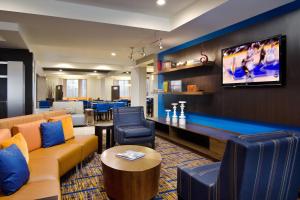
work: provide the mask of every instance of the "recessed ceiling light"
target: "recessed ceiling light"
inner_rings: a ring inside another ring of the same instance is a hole
[[[112,56],[116,56],[116,53],[114,52],[111,53]]]
[[[96,69],[94,72],[95,73],[97,73]]]
[[[64,70],[60,69],[59,72],[62,72]]]
[[[166,4],[166,0],[157,0],[156,3],[157,5],[162,6]]]

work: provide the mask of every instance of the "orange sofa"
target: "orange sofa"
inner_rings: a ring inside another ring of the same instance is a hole
[[[0,200],[5,199],[37,199],[56,196],[61,200],[60,181],[60,177],[83,161],[89,155],[97,151],[98,143],[96,136],[92,135],[86,136],[75,136],[67,141],[63,144],[58,145],[48,148],[42,148],[41,145],[40,128],[39,130],[40,123],[45,122],[52,118],[59,116],[66,115],[66,111],[60,110],[62,111],[53,111],[39,114],[3,119],[0,120],[0,142],[20,132],[21,132],[27,142],[29,153],[29,161],[30,177],[28,182],[15,193],[9,196],[0,195]]]

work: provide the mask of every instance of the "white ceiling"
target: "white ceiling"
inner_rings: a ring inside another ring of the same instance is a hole
[[[156,5],[155,2],[157,0],[101,0],[58,0],[67,2],[80,4],[85,5],[94,6],[111,9],[116,10],[121,10],[130,12],[134,12],[143,13],[149,15],[157,16],[162,17],[171,17],[173,16],[180,11],[195,3],[198,0],[167,0],[167,4],[166,5],[161,7]]]
[[[95,9],[115,9],[114,11],[129,13],[131,8],[127,6],[132,5],[132,11],[145,13],[150,21],[154,19],[167,19],[161,14],[161,9],[166,9],[156,7],[154,0],[66,0],[63,1],[72,1],[73,3],[54,0],[43,0],[43,2],[35,0],[8,0],[0,2],[0,30],[2,30],[1,22],[9,22],[14,24],[19,28],[9,34],[0,31],[0,35],[9,40],[5,42],[0,42],[0,47],[9,46],[13,48],[24,48],[26,44],[33,53],[38,67],[58,67],[121,70],[125,70],[133,64],[128,57],[130,53],[130,46],[135,46],[139,51],[142,47],[146,47],[146,54],[156,53],[160,51],[159,48],[151,43],[161,37],[163,40],[164,49],[176,46],[180,44],[236,23],[272,9],[290,2],[293,0],[253,0],[243,1],[237,0],[219,1],[215,0],[211,2],[220,3],[215,7],[207,3],[202,5],[203,9],[206,5],[205,12],[189,21],[170,31],[163,31],[155,26],[146,29],[139,27],[139,21],[135,24],[131,21],[127,26],[121,24],[125,21],[130,21],[130,16],[119,21],[113,17],[115,21],[111,23],[105,23],[95,20],[95,15],[91,18],[81,18],[71,15],[75,11],[71,9],[66,11],[66,5],[73,9],[75,5],[82,9],[82,13],[87,14],[87,7]],[[204,0],[197,1],[189,0],[185,1],[173,0],[167,0],[167,6],[171,6],[175,11],[163,12],[168,16],[176,14],[172,19],[178,24],[182,23],[181,19],[188,15],[186,6],[194,5],[196,9]],[[45,6],[54,5],[54,3],[63,3],[60,12],[50,13],[51,9],[46,10]],[[23,42],[12,36],[17,32],[22,38]],[[149,10],[141,11],[152,2],[152,6],[149,6]],[[117,57],[110,56],[111,52],[117,52]],[[181,12],[178,5],[183,1]],[[174,1],[176,5],[168,5]],[[136,58],[141,56],[136,52]],[[89,5],[83,5],[78,3],[84,3]],[[150,22],[146,20],[144,24]],[[187,19],[192,18],[189,15]],[[32,5],[36,2],[36,6]],[[180,19],[179,15],[183,15]]]

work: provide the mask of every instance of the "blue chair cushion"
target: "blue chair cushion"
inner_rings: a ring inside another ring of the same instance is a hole
[[[49,147],[64,143],[65,141],[63,129],[61,120],[56,122],[52,122],[44,123],[41,124],[42,145],[42,147],[46,148]]]
[[[17,191],[20,188],[28,181],[30,173],[29,170],[27,163],[23,155],[19,149],[15,144],[13,144],[7,148],[0,150],[0,191],[5,195],[10,195]]]
[[[119,129],[124,132],[124,137],[126,138],[130,138],[145,137],[150,136],[152,135],[151,131],[152,130],[143,126],[124,126]]]
[[[178,194],[179,196],[184,199],[190,199],[195,200],[199,198],[199,196],[204,199],[210,199],[210,197],[212,197],[215,185],[217,181],[217,179],[219,172],[220,166],[220,162],[219,162],[211,164],[197,167],[193,168],[178,167],[177,178],[178,176],[178,188],[177,186]]]

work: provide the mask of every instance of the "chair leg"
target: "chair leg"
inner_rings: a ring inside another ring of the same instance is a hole
[[[153,141],[152,144],[152,148],[155,149],[155,141]]]

